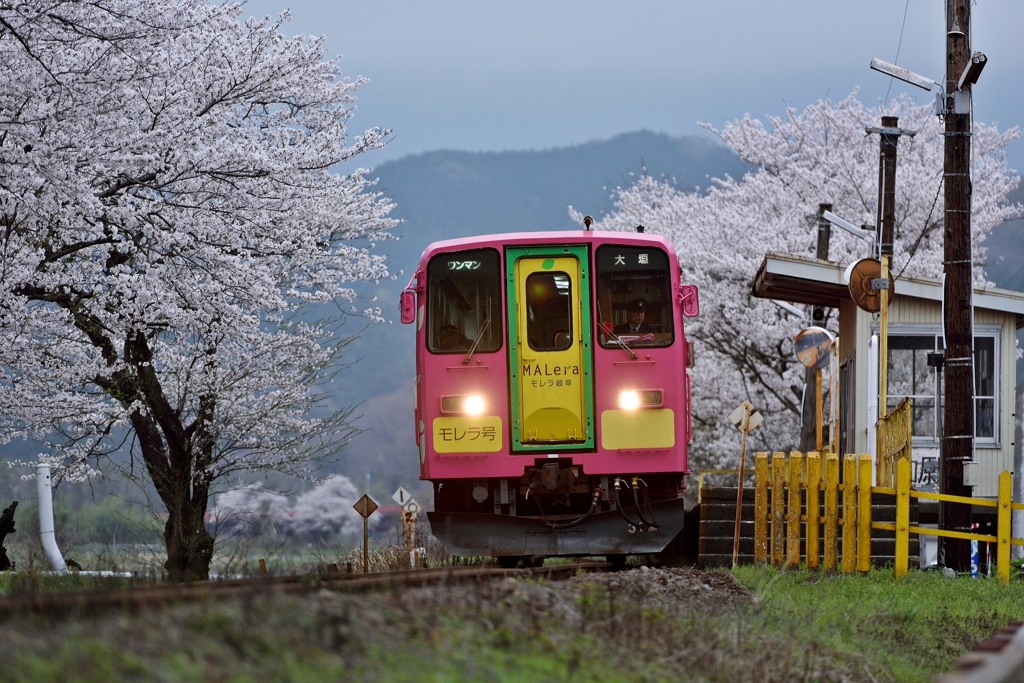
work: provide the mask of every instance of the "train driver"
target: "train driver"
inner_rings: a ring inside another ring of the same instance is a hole
[[[644,334],[654,332],[653,326],[645,322],[646,312],[648,304],[644,298],[636,298],[629,302],[627,306],[627,322],[616,326],[614,330],[616,334],[620,335],[625,334]]]
[[[439,329],[438,334],[438,348],[443,351],[468,351],[470,347],[471,343],[454,325],[446,324]]]

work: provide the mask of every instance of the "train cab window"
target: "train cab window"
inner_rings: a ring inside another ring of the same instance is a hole
[[[539,272],[528,275],[525,286],[527,311],[527,338],[531,348],[537,351],[560,351],[568,349],[572,344],[572,302],[571,281],[569,275],[563,272]]]
[[[482,353],[498,351],[501,347],[502,339],[501,277],[499,253],[493,249],[480,249],[468,251],[443,253],[430,259],[427,270],[427,344],[430,351],[436,353],[466,353],[475,346],[475,351]]]
[[[617,347],[624,343],[630,346],[667,346],[672,344],[674,339],[671,281],[668,254],[656,247],[606,245],[599,248],[596,253],[597,331],[600,345],[607,348]]]

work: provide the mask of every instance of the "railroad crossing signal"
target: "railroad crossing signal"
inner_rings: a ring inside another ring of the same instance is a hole
[[[745,400],[729,415],[729,420],[741,431],[749,432],[759,426],[763,420],[762,416],[749,401]]]
[[[363,519],[363,572],[367,574],[368,570],[368,518],[379,506],[365,493],[353,506]]]
[[[737,485],[737,498],[734,534],[733,557],[733,567],[737,566],[744,477],[745,458],[747,437],[750,432],[761,424],[763,420],[762,416],[748,400],[744,400],[729,416],[729,420],[742,432],[742,443]]]
[[[393,499],[401,506],[404,512],[416,515],[420,510],[420,505],[414,499],[410,493],[402,487],[399,487],[393,495]]]
[[[378,509],[378,505],[368,495],[364,494],[353,506],[356,510],[364,519],[369,517],[375,511]]]
[[[411,494],[406,490],[400,486],[392,496],[397,503],[404,508],[407,504],[412,498]]]

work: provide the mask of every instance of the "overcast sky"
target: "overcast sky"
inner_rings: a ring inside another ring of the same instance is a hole
[[[782,114],[786,105],[801,109],[823,98],[838,102],[857,87],[862,101],[871,106],[906,92],[920,102],[931,102],[935,95],[868,69],[874,56],[941,82],[945,71],[945,0],[628,0],[254,0],[249,0],[243,14],[272,17],[289,8],[294,16],[285,34],[324,35],[332,56],[339,56],[345,75],[368,77],[372,82],[360,90],[352,132],[379,125],[395,131],[387,150],[368,155],[360,162],[369,166],[410,154],[441,149],[484,151],[544,149],[565,146],[644,129],[678,135],[700,134],[699,121],[717,127],[748,114],[756,118]],[[971,49],[986,53],[989,61],[974,91],[974,119],[1004,128],[1024,125],[1024,0],[972,0]],[[1024,141],[1010,146],[1011,166],[1024,169]]]

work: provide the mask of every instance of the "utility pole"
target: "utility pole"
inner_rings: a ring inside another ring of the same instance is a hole
[[[805,373],[804,398],[802,406],[800,450],[805,453],[812,451],[823,452],[823,437],[821,432],[822,414],[822,400],[821,369],[806,368]],[[828,260],[831,226],[830,222],[823,216],[826,211],[831,212],[832,203],[820,203],[816,217],[817,228],[816,259]],[[825,327],[825,308],[820,306],[813,306],[811,319],[812,325]],[[810,392],[812,385],[815,389],[815,395],[812,403]]]
[[[831,224],[824,216],[826,211],[831,212],[832,208],[832,203],[820,203],[816,217],[817,223],[817,232],[816,255],[817,259],[827,260],[829,255],[830,235]]]
[[[946,0],[947,58],[945,85],[944,204],[944,303],[943,308],[945,343],[943,432],[940,454],[940,490],[941,494],[970,497],[972,488],[964,483],[964,463],[973,459],[974,433],[973,312],[972,303],[971,192],[970,168],[971,154],[970,134],[971,124],[970,103],[971,81],[959,82],[971,58],[969,41],[970,27],[970,0]],[[940,536],[940,558],[946,566],[960,572],[970,570],[970,541]],[[939,517],[939,529],[967,533],[971,532],[971,506],[962,503],[941,502]]]
[[[867,133],[879,133],[880,139],[878,195],[876,232],[880,237],[879,247],[880,273],[875,288],[881,291],[880,300],[879,367],[879,387],[878,428],[876,436],[876,459],[882,459],[885,434],[885,418],[887,414],[888,348],[888,307],[893,293],[889,290],[891,258],[894,252],[895,204],[895,186],[897,162],[897,149],[900,135],[915,135],[914,131],[905,130],[898,128],[898,118],[893,116],[881,116],[881,128],[866,128]]]

